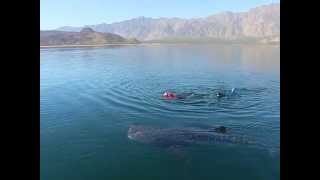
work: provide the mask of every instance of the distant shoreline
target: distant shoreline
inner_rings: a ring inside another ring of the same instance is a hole
[[[86,45],[55,45],[41,46],[40,44],[40,48],[65,48],[80,47],[96,47],[111,46],[130,46],[135,45],[133,46],[139,45],[141,44],[137,44],[131,43],[133,44],[128,43],[124,44],[119,44],[113,43],[115,44],[102,44]]]
[[[140,43],[134,44],[135,43],[129,44],[131,43],[121,44],[105,44],[87,45],[57,45],[41,46],[40,44],[40,48],[69,48],[94,47],[98,47],[117,46],[133,46],[152,45],[180,45],[199,44],[205,44],[228,45],[242,45],[240,44],[247,45],[280,45],[280,42],[274,43],[261,43],[253,42],[249,43],[243,42],[209,42],[204,43],[194,42],[142,42],[144,43]]]

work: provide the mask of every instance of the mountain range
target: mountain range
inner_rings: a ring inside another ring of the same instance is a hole
[[[105,23],[94,25],[88,25],[84,27],[89,27],[98,32],[105,32],[117,34],[126,38],[136,38],[143,41],[157,40],[181,38],[210,38],[230,40],[249,38],[257,38],[264,42],[272,41],[276,42],[280,41],[280,3],[275,4],[264,5],[254,8],[253,8],[246,12],[233,12],[227,11],[201,18],[184,19],[182,18],[154,18],[140,17],[129,20],[122,21],[109,24]],[[66,31],[79,32],[83,27],[76,27],[65,26],[55,30]]]
[[[85,28],[84,28],[79,32],[54,31],[40,31],[40,46],[47,46],[68,45],[92,45],[113,44],[134,44],[139,42],[135,39],[126,39],[118,35],[110,33],[95,32],[93,29],[87,27]]]

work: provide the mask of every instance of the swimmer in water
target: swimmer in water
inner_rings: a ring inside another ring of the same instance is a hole
[[[218,98],[223,97],[226,95],[222,92],[217,92],[216,96],[217,96]]]
[[[216,96],[219,98],[226,96],[226,94],[224,92],[220,91],[216,93]],[[235,92],[235,88],[232,88],[231,90],[231,94],[229,95],[231,95]]]
[[[164,91],[164,94],[162,96],[167,99],[176,99],[177,97],[176,93],[166,91],[165,93]]]
[[[185,99],[195,94],[193,93],[185,93],[177,94],[173,92],[167,91],[165,91],[162,95],[162,97],[168,100],[168,99],[171,100],[179,100],[177,99],[181,100]]]
[[[168,91],[165,91],[162,95],[162,97],[169,100],[186,99],[188,97],[196,95],[193,93],[185,93],[179,94],[177,95],[176,93]],[[221,98],[226,96],[226,93],[223,91],[221,90],[216,93],[216,97]],[[231,94],[233,94],[235,90],[235,88],[232,88],[231,90]]]

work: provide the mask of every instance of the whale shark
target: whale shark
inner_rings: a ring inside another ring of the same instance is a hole
[[[131,125],[128,130],[128,138],[134,141],[146,144],[150,144],[162,147],[166,147],[185,146],[199,144],[249,144],[252,142],[244,136],[237,136],[229,132],[225,126],[221,126],[214,128],[203,129],[201,128],[194,128],[190,127],[186,128],[162,128],[143,125]]]

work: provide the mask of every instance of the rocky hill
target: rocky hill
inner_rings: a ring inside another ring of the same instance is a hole
[[[136,43],[140,42],[135,39],[126,39],[118,35],[110,33],[107,33],[97,32],[90,28],[83,28],[80,32],[76,32],[56,31],[40,31],[40,46],[44,46],[65,45],[89,45],[110,44],[117,44]]]

